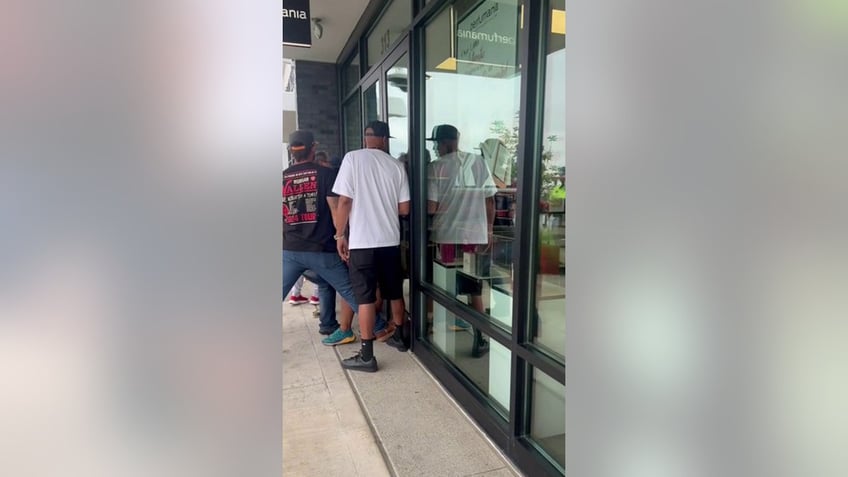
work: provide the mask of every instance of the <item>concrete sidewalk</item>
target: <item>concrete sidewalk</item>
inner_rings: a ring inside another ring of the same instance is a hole
[[[283,476],[387,476],[391,475],[368,423],[333,348],[325,346],[319,341],[324,337],[318,333],[318,320],[313,314],[314,306],[307,304],[292,306],[286,301],[283,307],[283,409]],[[355,345],[342,346],[352,351],[358,349],[358,340]]]
[[[334,348],[321,345],[317,317],[313,317],[314,307],[308,304],[293,306],[285,302],[283,310],[283,476],[290,476],[488,476],[512,477],[520,475],[415,358],[411,352],[402,353],[382,343],[375,342],[375,352],[380,368],[377,373],[346,372],[341,368],[340,359],[353,355],[359,349],[360,341]]]

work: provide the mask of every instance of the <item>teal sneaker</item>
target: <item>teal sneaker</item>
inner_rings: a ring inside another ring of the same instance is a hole
[[[333,346],[343,344],[351,343],[355,341],[356,337],[352,331],[352,330],[343,331],[341,328],[337,328],[332,334],[322,340],[322,343],[327,346]]]
[[[454,323],[448,327],[452,331],[467,331],[471,330],[471,325],[464,321],[459,319],[455,319]]]

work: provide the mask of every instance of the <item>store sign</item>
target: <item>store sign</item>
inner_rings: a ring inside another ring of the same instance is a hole
[[[283,27],[283,45],[303,47],[311,47],[311,31],[310,10],[309,0],[283,0],[283,9],[282,13]]]
[[[519,9],[517,5],[491,0],[485,0],[457,23],[456,36],[457,73],[470,75],[503,78],[512,76],[516,70]]]

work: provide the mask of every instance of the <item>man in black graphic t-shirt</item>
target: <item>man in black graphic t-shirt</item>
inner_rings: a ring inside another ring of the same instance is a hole
[[[335,175],[335,171],[313,162],[316,144],[311,131],[299,130],[292,133],[289,138],[289,151],[293,165],[283,171],[283,298],[287,295],[296,281],[304,271],[311,270],[338,292],[353,309],[357,307],[346,266],[337,253],[332,211],[339,199],[332,191]],[[340,326],[333,316],[332,323],[321,321],[319,330],[323,335],[332,333]]]

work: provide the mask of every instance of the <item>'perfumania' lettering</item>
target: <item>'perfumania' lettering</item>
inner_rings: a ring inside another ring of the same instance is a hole
[[[306,20],[307,16],[306,11],[302,10],[288,9],[282,9],[282,18],[290,18]]]

